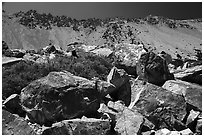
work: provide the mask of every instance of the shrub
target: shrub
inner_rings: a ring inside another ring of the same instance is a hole
[[[49,61],[49,64],[40,64],[28,62],[20,62],[11,66],[12,67],[3,67],[2,76],[2,86],[3,90],[2,91],[3,99],[5,99],[11,95],[12,94],[20,94],[21,90],[25,87],[31,82],[42,77],[46,76],[50,73],[48,72],[57,71],[61,71],[65,70],[70,72],[75,75],[83,77],[90,79],[94,77],[97,77],[103,80],[106,80],[106,76],[107,76],[111,68],[112,68],[111,61],[102,57],[99,57],[94,55],[90,55],[86,53],[81,53],[79,57],[80,58],[71,57],[67,57],[61,56],[59,55],[55,58]]]

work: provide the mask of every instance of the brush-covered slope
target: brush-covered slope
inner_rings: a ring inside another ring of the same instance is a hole
[[[146,48],[154,50],[157,52],[165,51],[165,52],[170,54],[175,59],[177,54],[178,54],[186,58],[192,57],[196,55],[195,49],[202,50],[202,24],[201,19],[187,20],[174,20],[156,16],[149,16],[143,19],[120,19],[118,18],[102,20],[97,19],[81,20],[80,21],[63,16],[52,17],[52,15],[40,14],[36,13],[36,11],[29,11],[26,13],[19,13],[12,15],[3,14],[2,40],[6,42],[11,49],[33,49],[37,50],[46,46],[50,43],[53,43],[56,47],[60,47],[66,50],[68,44],[75,42],[83,43],[86,45],[93,45],[100,46],[102,45],[109,46],[113,45],[117,43],[143,43]]]

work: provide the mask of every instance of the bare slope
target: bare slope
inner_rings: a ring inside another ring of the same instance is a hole
[[[89,28],[84,28],[80,25],[79,31],[74,31],[72,27],[60,27],[52,26],[52,29],[48,29],[48,30],[38,27],[34,29],[30,29],[18,23],[18,21],[15,17],[10,19],[7,15],[3,15],[3,26],[2,39],[7,42],[9,46],[13,49],[17,48],[22,49],[33,49],[37,50],[46,46],[51,42],[55,44],[57,47],[61,47],[65,50],[67,45],[73,42],[81,42],[87,45],[95,45],[99,46],[104,44],[107,45],[107,43],[113,44],[124,42],[129,43],[133,42],[132,39],[134,39],[134,42],[142,42],[147,48],[150,47],[158,52],[164,51],[168,53],[174,57],[176,57],[177,53],[184,57],[193,57],[195,53],[194,49],[202,50],[202,22],[190,20],[179,21],[184,27],[171,28],[167,25],[163,23],[159,23],[155,25],[150,24],[146,21],[140,21],[140,23],[123,21],[123,22],[108,23],[104,25],[96,27],[96,30],[92,30]],[[185,27],[186,23],[190,27]],[[132,35],[128,35],[131,31]],[[116,29],[113,27],[116,26]]]

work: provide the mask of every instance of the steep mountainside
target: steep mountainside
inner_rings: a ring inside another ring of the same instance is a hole
[[[66,50],[68,44],[75,42],[83,43],[86,45],[106,46],[113,45],[117,43],[143,43],[146,48],[154,50],[157,52],[165,51],[165,52],[170,54],[174,58],[176,58],[177,53],[183,57],[192,58],[195,54],[195,49],[202,50],[202,23],[200,19],[194,20],[176,20],[168,19],[161,17],[153,16],[149,16],[144,19],[135,19],[129,20],[116,18],[102,23],[102,25],[96,25],[94,29],[91,25],[87,25],[89,26],[84,28],[83,21],[79,22],[77,27],[71,24],[65,27],[58,27],[60,25],[50,24],[50,28],[45,28],[38,25],[31,29],[28,26],[22,25],[21,21],[24,16],[25,19],[25,15],[20,15],[16,16],[12,15],[6,15],[4,12],[3,15],[2,40],[8,44],[11,49],[34,49],[36,50],[44,47],[52,43],[56,46]],[[30,12],[28,16],[32,15]]]

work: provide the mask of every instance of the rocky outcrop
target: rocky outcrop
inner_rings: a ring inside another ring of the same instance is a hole
[[[189,68],[182,70],[181,70],[178,72],[174,72],[174,77],[181,80],[189,82],[194,83],[201,85],[202,85],[202,65],[198,65],[200,66],[197,66]]]
[[[44,135],[105,135],[109,133],[110,129],[111,126],[109,121],[108,120],[104,120],[91,118],[87,118],[85,119],[78,119],[64,120],[60,122],[56,123],[53,124],[52,127],[50,127],[46,129],[41,133]]]
[[[27,121],[20,117],[16,115],[12,114],[9,112],[3,109],[2,112],[2,134],[5,135],[34,135],[36,134],[34,130],[29,126]]]
[[[110,94],[110,95],[115,101],[119,100],[124,101],[124,102],[127,107],[130,103],[131,95],[131,91],[130,80],[129,82],[130,78],[129,75],[122,69],[118,69],[115,67],[113,67],[110,72],[108,76],[107,77],[107,82],[111,83],[115,86],[115,90],[111,93]]]
[[[140,58],[141,54],[145,53],[146,51],[144,49],[142,44],[137,45],[133,44],[128,44],[125,43],[121,44],[116,44],[115,47],[115,55],[117,60],[116,65],[117,68],[124,69],[128,74],[136,76],[137,75],[136,70],[136,66]]]
[[[182,95],[185,99],[187,103],[195,107],[199,110],[202,111],[202,87],[198,85],[194,84],[193,84],[179,80],[170,80],[166,82],[163,86],[164,89],[165,87],[165,89],[170,91],[176,94]]]
[[[143,115],[150,121],[154,124],[155,124],[155,128],[164,128],[182,130],[185,126],[180,122],[185,118],[186,114],[186,104],[185,99],[181,96],[164,89],[155,85],[149,83],[143,84],[143,82],[138,80],[135,80],[131,88],[134,98],[131,101],[131,105],[128,107],[139,112]]]
[[[100,103],[101,97],[106,95],[111,92],[114,87],[112,84],[104,81],[91,81],[87,79],[81,77],[75,76],[69,72],[63,71],[65,72],[50,72],[47,76],[32,82],[26,87],[22,91],[20,96],[21,102],[23,107],[27,113],[30,120],[40,124],[46,124],[53,123],[65,119],[77,118],[83,115],[88,115],[96,112],[99,107]]]
[[[153,84],[158,85],[160,86],[164,84],[164,82],[170,79],[174,79],[173,75],[169,72],[167,64],[165,59],[159,56],[152,52],[150,52],[142,54],[139,60],[139,62],[137,66],[137,73],[140,79],[144,79],[143,80]]]

